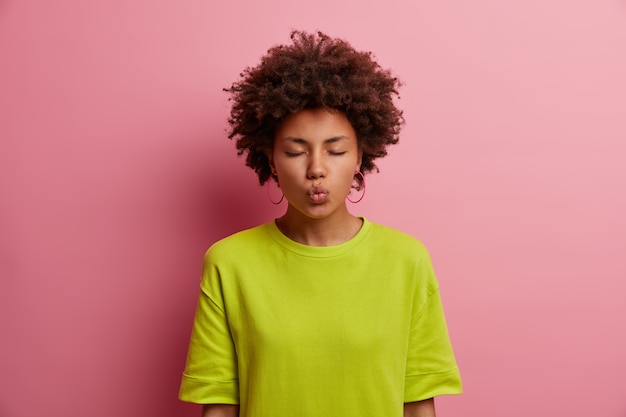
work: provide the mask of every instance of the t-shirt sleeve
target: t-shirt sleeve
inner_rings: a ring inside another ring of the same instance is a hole
[[[462,392],[462,388],[459,370],[454,355],[450,341],[437,282],[428,257],[425,258],[419,268],[419,278],[421,282],[426,283],[415,298],[415,303],[411,323],[406,369],[404,402],[418,401],[445,394],[458,394]]]
[[[186,365],[183,375],[179,394],[179,398],[184,401],[202,404],[239,404],[239,396],[237,357],[225,311],[218,268],[212,263],[208,252],[204,264],[200,293],[195,316]]]

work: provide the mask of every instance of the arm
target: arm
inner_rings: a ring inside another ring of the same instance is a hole
[[[431,398],[426,400],[406,403],[404,405],[404,417],[436,417],[434,404],[434,400],[435,399]]]
[[[239,417],[239,405],[223,404],[210,404],[203,406],[202,417]]]

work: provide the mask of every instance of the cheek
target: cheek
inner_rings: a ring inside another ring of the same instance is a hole
[[[281,185],[282,186],[288,186],[296,180],[294,179],[302,176],[298,174],[301,172],[296,163],[295,165],[292,160],[288,163],[284,163],[286,162],[279,159],[275,160],[274,169]]]
[[[346,185],[347,188],[350,188],[352,185],[354,180],[354,176],[356,172],[356,167],[355,165],[351,165],[345,169],[342,174],[343,181]]]

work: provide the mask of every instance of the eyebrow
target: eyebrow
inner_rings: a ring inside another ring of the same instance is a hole
[[[325,145],[326,144],[335,143],[345,139],[349,139],[348,136],[342,135],[338,135],[340,136],[335,136],[324,140]],[[302,138],[289,136],[284,138],[284,140],[294,142],[300,144],[307,144],[308,142],[307,140]]]

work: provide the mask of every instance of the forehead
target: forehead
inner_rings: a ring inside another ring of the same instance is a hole
[[[293,114],[287,117],[276,131],[275,140],[283,140],[296,138],[308,141],[322,141],[336,137],[345,137],[352,140],[356,140],[356,135],[354,130],[344,113],[337,111],[330,111],[323,108],[317,109],[306,109]]]

